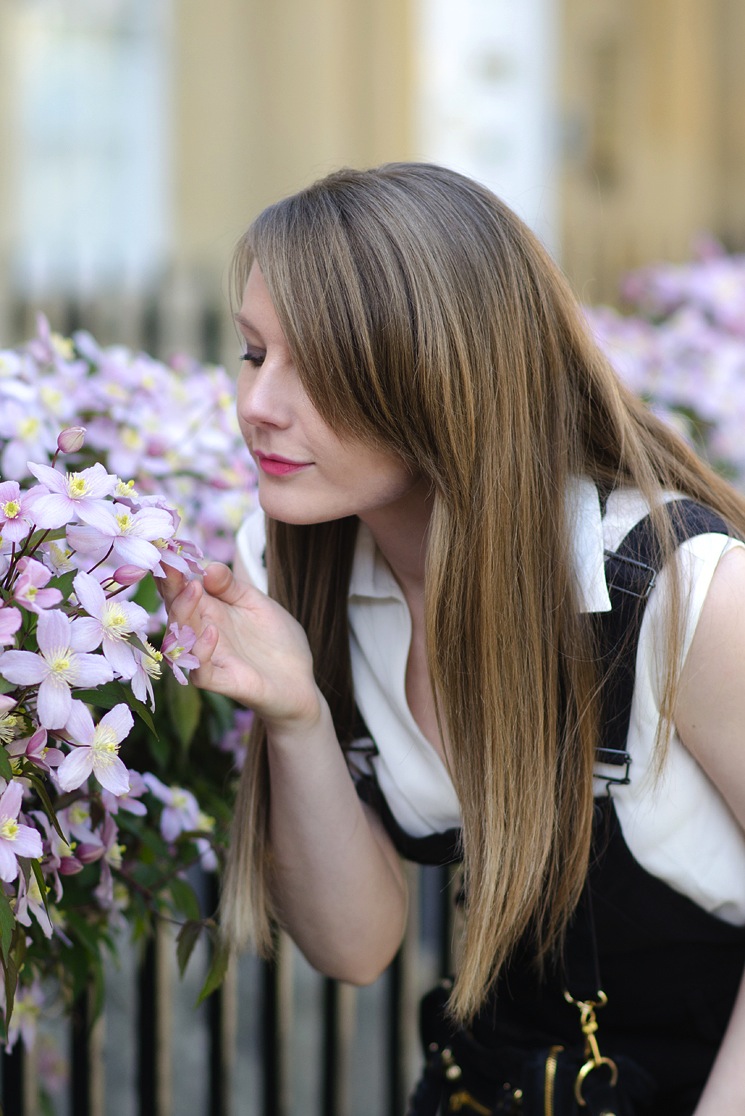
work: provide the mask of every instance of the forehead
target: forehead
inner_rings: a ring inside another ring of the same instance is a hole
[[[243,294],[241,307],[235,318],[244,331],[258,333],[270,339],[275,336],[283,337],[283,333],[270,295],[260,268],[255,262],[251,268]]]

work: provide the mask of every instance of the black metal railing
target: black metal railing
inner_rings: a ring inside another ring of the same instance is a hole
[[[19,1041],[12,1054],[1,1056],[3,1116],[37,1116],[46,1111],[63,1116],[296,1116],[401,1116],[418,1066],[416,1003],[421,992],[440,975],[452,969],[451,870],[411,870],[412,924],[401,950],[385,974],[371,988],[357,990],[312,973],[285,937],[281,940],[276,961],[263,962],[248,956],[230,969],[226,983],[192,1017],[187,1009],[174,1009],[174,995],[178,991],[173,933],[166,929],[153,936],[139,957],[126,952],[118,980],[134,986],[136,1007],[124,1025],[130,1030],[135,1072],[121,1075],[124,1049],[107,1049],[102,1035],[112,1014],[123,1009],[107,997],[102,1018],[93,1024],[91,998],[83,996],[68,1019],[69,1080],[66,1095],[54,1098],[51,1109],[41,1109],[41,1088],[34,1052],[27,1053]],[[194,1057],[174,1059],[174,1038],[181,1032]]]

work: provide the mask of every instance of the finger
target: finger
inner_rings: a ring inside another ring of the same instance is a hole
[[[170,608],[173,601],[183,589],[187,583],[187,579],[183,573],[172,568],[165,567],[165,577],[155,577],[156,586],[167,608]]]
[[[198,634],[202,627],[201,610],[203,603],[203,589],[201,584],[198,580],[186,581],[185,587],[173,599],[168,610],[169,621],[182,625],[188,625]]]
[[[219,562],[209,563],[204,575],[204,588],[210,595],[219,599],[229,605],[235,604],[244,593],[246,587],[236,580],[230,568],[224,564]]]
[[[211,660],[219,639],[219,634],[217,629],[213,624],[208,624],[199,636],[192,649],[192,653],[196,655],[203,667]]]

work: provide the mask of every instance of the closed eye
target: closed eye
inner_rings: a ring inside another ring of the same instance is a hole
[[[263,364],[266,355],[263,350],[248,349],[241,355],[241,360],[247,362],[255,367],[259,367]]]

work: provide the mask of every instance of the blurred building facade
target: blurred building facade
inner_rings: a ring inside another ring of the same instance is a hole
[[[0,0],[0,344],[15,344],[29,329],[34,306],[61,315],[60,329],[82,321],[103,339],[200,349],[204,305],[217,306],[209,328],[222,356],[227,316],[227,263],[241,230],[262,206],[342,164],[371,165],[391,159],[435,159],[476,175],[513,205],[557,254],[583,300],[615,300],[620,274],[647,261],[686,259],[696,234],[713,234],[734,250],[745,247],[745,127],[743,121],[745,9],[740,0],[462,0],[296,0],[8,0]],[[146,330],[153,293],[166,306],[166,326]]]

